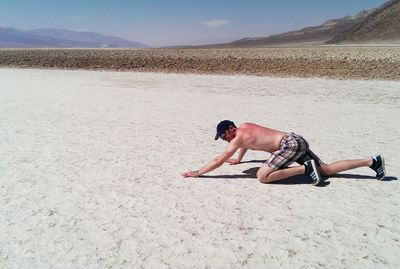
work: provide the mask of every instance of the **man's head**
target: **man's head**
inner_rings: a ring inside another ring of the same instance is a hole
[[[229,120],[223,120],[217,125],[216,132],[215,140],[217,140],[220,138],[229,142],[232,138],[234,138],[236,128],[237,128],[233,122]]]

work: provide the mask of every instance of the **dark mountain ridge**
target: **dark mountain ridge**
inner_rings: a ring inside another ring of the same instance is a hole
[[[313,42],[318,41],[322,43],[332,38],[338,34],[341,33],[356,24],[360,22],[370,14],[372,10],[368,11],[363,11],[354,16],[347,16],[337,19],[329,20],[318,26],[308,27],[303,28],[299,30],[290,31],[281,34],[273,35],[266,37],[245,38],[231,42],[230,45],[237,46],[251,46],[274,45],[293,43],[308,42]]]
[[[326,43],[330,44],[363,42],[386,41],[400,41],[400,0],[392,0],[387,2],[380,7],[369,14],[361,21],[337,35]]]

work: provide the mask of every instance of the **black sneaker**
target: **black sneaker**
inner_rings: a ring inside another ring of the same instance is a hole
[[[385,170],[385,164],[383,156],[379,155],[373,155],[371,157],[373,161],[372,165],[369,167],[376,172],[376,177],[379,181],[380,180],[384,179],[386,173]]]
[[[321,180],[321,177],[318,171],[317,166],[314,160],[309,160],[304,163],[305,169],[305,174],[312,178],[312,182],[310,183],[315,186],[319,184]]]

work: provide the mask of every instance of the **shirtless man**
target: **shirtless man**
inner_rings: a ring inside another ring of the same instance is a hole
[[[301,136],[294,133],[288,133],[272,129],[251,123],[243,123],[237,128],[233,122],[225,119],[218,124],[215,140],[222,139],[229,143],[224,153],[216,157],[205,166],[196,171],[189,171],[181,174],[184,177],[198,177],[214,170],[219,167],[225,162],[232,164],[239,164],[248,149],[263,151],[271,153],[270,157],[259,169],[257,173],[257,177],[261,183],[267,183],[287,178],[296,175],[305,174],[311,177],[313,186],[319,184],[321,180],[321,175],[327,177],[340,172],[361,167],[369,167],[375,171],[377,179],[382,180],[385,176],[384,158],[380,155],[375,155],[370,158],[353,160],[342,160],[329,164],[324,163],[310,150],[308,142]],[[239,148],[240,150],[237,159],[230,159]],[[294,162],[298,162],[301,166],[287,167]]]

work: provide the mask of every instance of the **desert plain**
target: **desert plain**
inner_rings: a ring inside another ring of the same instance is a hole
[[[347,45],[345,46],[327,46],[247,48],[196,48],[188,49],[170,48],[148,49],[0,49],[0,66],[7,67],[39,68],[84,69],[131,71],[143,71],[175,73],[220,74],[239,74],[288,77],[292,76],[303,77],[318,77],[338,79],[371,79],[400,80],[400,46],[355,46]]]
[[[346,49],[334,48],[292,49],[234,50],[155,50],[104,50],[0,50],[0,243],[0,268],[394,268],[400,267],[400,214],[399,161],[400,113],[399,48],[350,48]],[[180,172],[198,169],[224,150],[227,143],[214,140],[216,123],[224,119],[232,119],[235,123],[252,122],[285,131],[293,131],[307,138],[312,148],[325,162],[366,157],[380,152],[385,158],[387,175],[383,181],[375,180],[372,169],[362,168],[332,176],[317,188],[301,176],[273,184],[260,184],[254,174],[268,157],[269,153],[249,151],[241,164],[231,166],[227,164],[201,178],[183,179]]]

